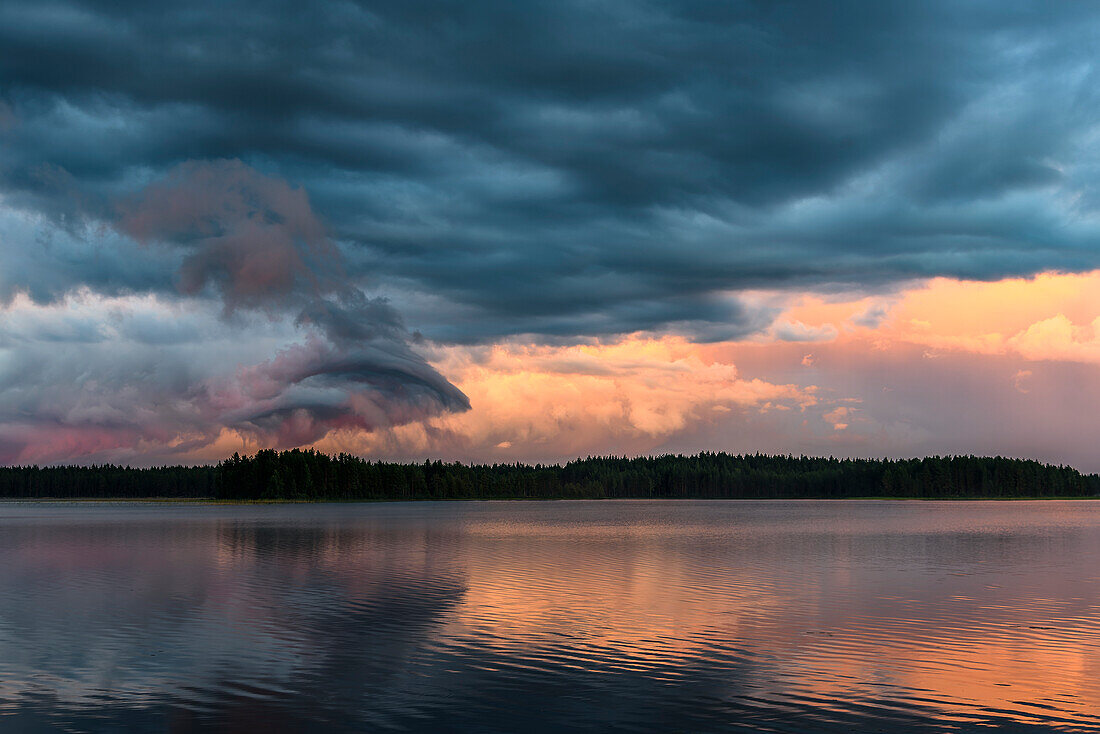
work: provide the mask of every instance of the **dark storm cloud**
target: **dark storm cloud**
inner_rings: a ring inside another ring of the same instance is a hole
[[[449,410],[468,410],[468,399],[408,346],[409,336],[398,312],[383,299],[371,299],[347,281],[342,255],[329,240],[304,191],[262,174],[237,161],[183,164],[124,203],[117,227],[139,241],[157,242],[187,251],[179,270],[178,287],[191,297],[213,289],[221,299],[227,316],[244,307],[277,313],[300,309],[296,324],[308,330],[307,343],[291,346],[263,364],[239,368],[233,379],[208,381],[198,391],[218,415],[218,424],[260,433],[284,446],[311,443],[336,428],[374,429],[410,422]]]
[[[89,222],[117,223],[118,203],[186,161],[233,159],[302,186],[347,258],[351,278],[433,299],[438,308],[416,310],[416,325],[430,337],[469,342],[520,333],[581,337],[674,326],[703,335],[738,335],[758,329],[768,316],[727,295],[744,288],[889,288],[891,283],[936,274],[984,278],[1099,266],[1095,214],[1097,175],[1092,129],[1099,109],[1092,61],[1100,11],[1086,4],[977,3],[847,3],[555,2],[382,2],[333,4],[307,9],[293,3],[6,3],[0,11],[0,185],[6,205],[43,217],[78,240]],[[76,243],[49,273],[18,257],[0,285],[49,299],[79,284],[110,292],[176,287],[154,269],[89,259]],[[184,289],[209,285],[229,271],[217,252],[187,254]],[[25,237],[2,252],[39,247]],[[223,289],[230,305],[253,296]]]
[[[86,290],[60,304],[36,308],[24,301],[0,316],[0,462],[78,455],[120,455],[150,443],[184,453],[210,445],[228,428],[267,445],[296,446],[311,443],[336,430],[375,430],[469,408],[468,399],[409,346],[412,339],[396,310],[383,299],[368,297],[346,279],[341,252],[331,244],[304,191],[235,161],[182,164],[123,202],[115,226],[134,239],[171,254],[164,261],[179,263],[175,281],[181,293],[208,306],[205,313],[166,299],[109,299]],[[287,337],[278,327],[293,315],[306,340],[286,346],[272,357],[256,360],[255,354],[266,346],[264,336]],[[227,346],[226,339],[252,346]],[[208,312],[215,303],[220,320]]]

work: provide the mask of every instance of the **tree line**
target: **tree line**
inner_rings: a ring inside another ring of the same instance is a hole
[[[898,460],[824,458],[783,455],[734,455],[721,452],[634,458],[590,457],[561,465],[517,464],[470,465],[437,461],[411,464],[367,460],[345,453],[332,456],[313,450],[265,450],[250,456],[235,455],[213,466],[134,468],[113,465],[41,467],[29,466],[0,468],[0,498],[207,498],[229,500],[376,500],[678,498],[740,499],[889,497],[908,498],[947,498],[1080,497],[1100,495],[1100,476],[1083,474],[1070,467],[1002,457],[951,456]]]

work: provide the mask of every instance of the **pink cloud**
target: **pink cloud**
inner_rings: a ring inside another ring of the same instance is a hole
[[[338,288],[341,258],[309,204],[305,191],[277,178],[266,176],[236,160],[183,163],[166,176],[120,204],[119,230],[142,242],[161,242],[187,250],[178,278],[181,292],[192,296],[211,284],[220,290],[228,310],[241,306],[252,307],[284,302],[292,296],[312,296]]]

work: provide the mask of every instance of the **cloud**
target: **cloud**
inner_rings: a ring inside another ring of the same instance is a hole
[[[414,351],[398,312],[383,299],[369,297],[346,279],[339,250],[328,240],[303,191],[232,160],[183,165],[124,202],[117,229],[148,245],[182,250],[177,280],[184,301],[177,304],[158,296],[104,298],[87,289],[52,305],[38,305],[24,295],[12,302],[0,322],[0,433],[6,433],[4,461],[148,451],[190,453],[215,442],[227,429],[268,446],[308,445],[335,430],[371,431],[470,407],[467,398]],[[272,323],[270,330],[295,340],[272,357],[255,362],[263,346],[227,350],[224,339],[255,342],[256,318]],[[182,326],[172,315],[188,315],[193,324]]]
[[[1036,360],[1072,361],[1100,364],[1100,316],[1087,325],[1080,326],[1074,325],[1064,314],[1058,314],[1052,317],[1032,324],[1025,330],[1009,338],[1006,342],[1006,347],[1017,352],[1026,358]]]
[[[444,415],[371,434],[335,433],[320,444],[325,448],[408,458],[425,456],[472,457],[480,461],[525,460],[561,461],[585,454],[654,452],[703,426],[716,426],[761,416],[819,410],[814,388],[744,376],[732,363],[700,360],[693,345],[676,336],[654,339],[635,337],[614,344],[559,346],[521,344],[486,347],[450,347],[439,349],[433,361],[469,395],[476,409],[464,414]],[[712,448],[738,448],[712,436]]]
[[[1085,4],[1033,7],[979,2],[724,5],[694,2],[448,2],[344,4],[294,19],[253,1],[138,4],[61,0],[0,6],[0,451],[8,458],[198,456],[235,446],[310,442],[383,451],[520,452],[543,445],[547,456],[580,449],[553,433],[568,430],[609,451],[713,445],[705,430],[746,447],[864,450],[878,445],[926,447],[955,430],[923,412],[938,401],[883,379],[876,366],[887,362],[928,392],[941,388],[925,377],[991,359],[999,376],[1032,370],[1026,395],[993,378],[1016,401],[1058,394],[1050,371],[1097,362],[1093,276],[1100,263],[1100,172],[1095,127],[1100,105],[1093,60],[1100,10]],[[648,356],[634,368],[616,346],[671,339],[695,343],[692,355]],[[784,357],[754,369],[752,350],[708,360],[701,355],[743,348]],[[451,373],[486,411],[475,416],[463,391],[443,377]],[[865,365],[841,375],[853,343]],[[877,402],[834,413],[869,390]],[[527,419],[507,401],[557,418]],[[816,360],[808,371],[801,362],[811,342]],[[897,406],[915,400],[913,421]],[[531,359],[526,373],[506,364]]]
[[[873,329],[877,329],[889,313],[889,305],[882,303],[875,303],[870,305],[863,311],[852,318],[851,323],[858,327]]]
[[[839,406],[834,409],[822,415],[823,420],[832,426],[833,430],[841,431],[848,428],[848,419],[849,409],[845,406]]]
[[[11,107],[7,102],[0,100],[0,135],[18,125],[18,119]]]
[[[835,338],[838,332],[835,326],[829,324],[813,327],[797,321],[778,321],[771,330],[771,337],[782,341],[799,342],[813,342],[830,340]]]
[[[308,444],[336,430],[371,431],[470,407],[467,398],[410,348],[391,334],[350,339],[257,312],[239,314],[227,321],[215,305],[192,300],[172,301],[151,296],[106,298],[88,292],[45,307],[20,298],[0,316],[0,462],[45,462],[67,459],[133,461],[170,460],[174,455],[216,459],[224,451],[226,431],[237,438],[229,451],[248,445],[293,446]]]
[[[467,411],[471,405],[465,395],[401,342],[362,340],[352,346],[314,336],[303,344],[292,346],[264,363],[240,368],[231,380],[206,384],[206,399],[220,408],[220,423],[246,433],[258,433],[270,443],[282,446],[310,445],[332,431],[356,429],[370,431],[425,419],[445,411]]]
[[[8,207],[42,217],[60,231],[114,220],[113,203],[157,179],[143,206],[166,216],[172,190],[201,210],[204,191],[186,161],[234,159],[301,188],[269,183],[260,195],[280,198],[291,219],[274,228],[261,218],[237,220],[239,245],[270,234],[319,243],[308,220],[289,214],[294,198],[305,198],[345,256],[350,280],[381,283],[428,338],[469,344],[529,333],[556,340],[673,329],[718,340],[769,328],[766,319],[736,308],[717,308],[745,289],[888,289],[911,279],[940,275],[981,279],[1098,267],[1097,167],[1092,123],[1100,107],[1090,62],[1100,12],[1085,4],[1007,11],[997,3],[846,4],[826,10],[811,4],[706,8],[691,0],[664,3],[488,2],[461,7],[442,2],[350,4],[291,21],[250,0],[230,5],[162,3],[157,9],[64,1],[47,11],[13,6],[0,10],[0,87],[11,119],[0,154],[0,193]],[[222,288],[233,306],[254,300],[262,288],[298,291],[287,278],[294,257],[324,258],[308,248],[271,245],[271,259],[242,272],[213,241],[176,254],[189,262],[177,285]],[[25,268],[19,285],[38,299],[83,286],[139,291],[171,287],[144,272],[119,271],[109,283],[92,263],[51,274]],[[208,195],[230,196],[235,173],[223,169]],[[131,214],[124,214],[123,229],[143,238],[156,235]],[[22,233],[18,248],[34,246]]]
[[[1014,386],[1017,391],[1022,393],[1026,393],[1030,391],[1027,385],[1027,380],[1033,375],[1033,371],[1021,369],[1017,371],[1013,379]]]
[[[290,305],[292,299],[309,300],[340,289],[342,260],[312,210],[306,192],[279,179],[262,175],[239,161],[189,162],[172,169],[163,180],[154,182],[121,204],[122,215],[115,227],[141,243],[162,242],[183,248],[186,253],[179,270],[178,289],[186,295],[198,295],[208,284],[218,291],[228,312],[240,306]]]
[[[876,338],[908,342],[926,346],[937,356],[948,350],[988,354],[1011,354],[1033,361],[1100,363],[1100,302],[1095,295],[1100,283],[1100,270],[1079,274],[1045,273],[1031,279],[1010,279],[989,283],[980,283],[940,279],[896,295],[892,307],[895,318],[878,324]],[[820,307],[792,311],[803,318],[844,318],[845,310],[854,311],[860,307],[859,302],[837,303],[831,313]]]
[[[46,214],[12,206],[0,196],[0,254],[4,267],[0,269],[0,305],[9,303],[21,293],[40,303],[56,302],[71,294],[88,289],[109,296],[146,292],[174,292],[173,275],[179,267],[179,255],[143,247],[132,240],[96,223],[81,221],[66,227],[56,227]]]

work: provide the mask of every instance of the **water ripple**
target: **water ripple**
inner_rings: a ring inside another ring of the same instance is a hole
[[[268,731],[696,732],[913,731],[1100,731],[1100,585],[1091,561],[1100,553],[1100,503],[704,502],[474,503],[230,507],[123,505],[1,505],[0,519],[0,729],[18,731]]]

